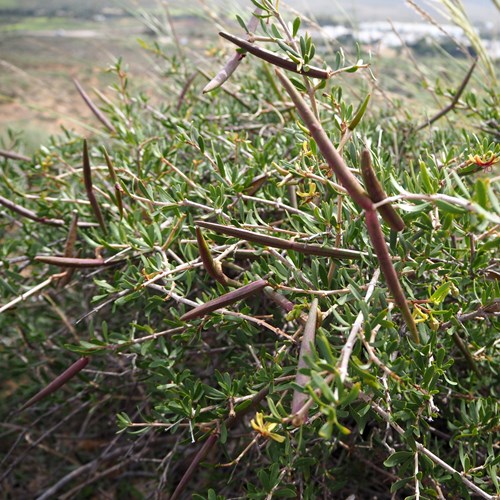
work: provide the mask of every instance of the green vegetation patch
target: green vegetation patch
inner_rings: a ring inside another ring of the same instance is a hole
[[[24,17],[20,20],[9,24],[5,24],[1,26],[1,30],[5,32],[26,31],[35,31],[61,30],[84,29],[89,29],[97,27],[96,23],[90,22],[85,22],[81,20],[64,17],[50,17],[39,16],[35,17]]]
[[[300,16],[285,17],[270,0],[253,1],[263,19],[239,17],[240,28],[223,36],[234,44],[201,51],[194,63],[185,57],[186,46],[167,52],[157,39],[142,44],[155,57],[159,72],[149,83],[161,99],[134,89],[123,60],[113,62],[111,94],[93,93],[79,82],[76,87],[92,113],[96,134],[85,138],[67,131],[26,158],[18,137],[9,133],[0,151],[0,372],[5,376],[0,395],[1,453],[0,484],[12,498],[102,496],[149,498],[380,498],[492,498],[499,492],[497,435],[499,423],[499,319],[498,228],[500,224],[498,161],[499,98],[494,75],[485,73],[483,63],[472,60],[443,88],[433,75],[433,107],[423,114],[403,96],[389,96],[372,77],[363,49],[350,54],[338,49],[325,61]],[[249,44],[246,34],[256,31],[260,37]]]

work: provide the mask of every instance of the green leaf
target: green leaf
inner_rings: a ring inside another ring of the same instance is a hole
[[[245,30],[246,33],[249,33],[249,31],[244,21],[241,17],[242,16],[236,15],[236,18],[241,27]]]
[[[460,206],[441,200],[436,200],[436,204],[439,209],[444,212],[447,213],[458,215],[462,214],[466,212],[466,209]]]
[[[331,439],[333,431],[334,426],[334,422],[332,421],[327,421],[320,429],[318,433],[318,435],[324,439],[328,440]]]
[[[404,463],[414,458],[414,453],[409,451],[398,451],[389,456],[384,462],[385,467],[393,467]]]
[[[442,303],[450,291],[452,286],[452,282],[445,282],[437,288],[433,294],[429,297],[430,302],[437,305]]]
[[[329,401],[333,403],[336,403],[336,398],[331,388],[319,374],[313,371],[312,370],[311,377],[313,382],[316,387],[319,388],[323,396]]]
[[[351,131],[355,129],[360,122],[364,115],[366,111],[368,104],[370,100],[371,94],[368,94],[357,110],[354,117],[350,122],[348,127]]]
[[[271,31],[273,35],[277,40],[281,40],[283,38],[280,32],[277,28],[275,24],[272,24],[271,27]]]

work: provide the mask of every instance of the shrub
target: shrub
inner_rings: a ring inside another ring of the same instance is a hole
[[[112,490],[117,497],[184,496],[216,498],[329,497],[390,498],[392,493],[413,498],[491,498],[498,489],[495,434],[498,430],[498,314],[497,229],[500,222],[496,179],[487,174],[500,154],[487,125],[494,117],[497,96],[484,85],[483,94],[467,93],[462,101],[458,92],[445,112],[463,106],[454,124],[435,116],[436,128],[402,105],[371,104],[366,84],[352,83],[369,66],[358,59],[347,63],[341,50],[324,66],[298,16],[289,25],[269,0],[261,0],[246,39],[224,35],[254,54],[234,53],[225,69],[236,70],[224,87],[203,95],[200,73],[191,62],[155,50],[169,66],[161,105],[132,90],[122,61],[115,63],[114,98],[93,109],[103,124],[102,131],[87,142],[67,131],[29,159],[4,152],[2,163],[2,332],[0,368],[4,375],[2,412],[3,486],[9,496],[97,495]],[[262,52],[262,41],[250,38],[256,27],[275,53]],[[273,64],[299,73],[274,72]]]

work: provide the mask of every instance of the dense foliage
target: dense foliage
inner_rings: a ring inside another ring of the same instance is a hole
[[[164,67],[164,102],[159,105],[131,89],[125,67],[120,60],[111,70],[116,76],[113,99],[100,102],[105,124],[87,145],[69,132],[44,147],[29,161],[1,159],[1,326],[0,487],[11,497],[92,497],[112,490],[118,498],[194,495],[198,498],[345,498],[351,494],[363,498],[456,498],[491,497],[500,490],[497,477],[498,389],[498,182],[492,173],[500,151],[495,141],[498,101],[492,80],[473,78],[453,111],[427,127],[424,117],[401,101],[367,98],[379,90],[359,56],[347,62],[341,50],[327,60],[334,73],[326,81],[292,74],[292,83],[321,118],[322,127],[358,179],[363,149],[367,148],[377,177],[406,224],[401,233],[382,225],[389,252],[419,334],[415,336],[384,278],[364,211],[340,185],[271,65],[248,54],[224,88],[202,95],[205,82],[191,62],[152,46]],[[310,37],[301,29],[298,17],[287,24],[269,1],[263,0],[259,33],[272,43],[269,47],[308,72],[308,65],[323,66]],[[302,244],[356,251],[346,257],[317,256],[310,247],[276,248],[271,239],[250,240],[239,229]],[[15,411],[80,358],[78,372],[59,389],[20,412]],[[180,319],[193,307],[229,293],[224,309]],[[247,285],[248,295],[234,304],[231,293]],[[195,225],[199,220],[237,229],[225,235],[220,226]],[[444,109],[456,90],[439,94]],[[305,330],[314,345],[300,341]]]

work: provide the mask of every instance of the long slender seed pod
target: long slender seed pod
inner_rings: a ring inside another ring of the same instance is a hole
[[[223,32],[219,32],[220,36],[228,40],[251,54],[276,66],[296,73],[311,77],[325,80],[330,78],[330,71],[311,66],[307,66],[299,69],[298,64],[289,59],[286,59],[272,52],[257,46],[245,40],[233,35]]]
[[[321,124],[317,119],[303,98],[288,78],[279,70],[275,70],[277,75],[296,107],[299,114],[306,125],[324,157],[332,170],[353,199],[357,203],[365,210],[369,210],[373,208],[373,203],[356,178],[347,167],[343,159],[328,137]]]
[[[103,232],[105,233],[107,232],[106,227],[103,216],[96,198],[93,191],[92,179],[92,175],[89,156],[87,142],[84,138],[83,145],[83,170],[84,182],[87,195],[88,198],[94,213]]]
[[[76,243],[77,237],[78,222],[79,214],[75,209],[72,214],[72,218],[68,232],[68,234],[65,245],[64,254],[65,257],[72,257],[74,253],[74,248]]]
[[[206,457],[210,450],[214,447],[217,442],[219,438],[219,432],[213,432],[207,439],[199,450],[196,454],[191,463],[178,484],[176,488],[170,497],[170,500],[176,500],[180,498],[184,490],[191,479],[194,472],[198,466],[201,461]]]
[[[269,284],[265,279],[261,279],[218,297],[192,309],[180,318],[182,321],[186,321],[200,317],[222,308],[259,292],[265,288]]]
[[[300,370],[306,368],[307,364],[305,358],[311,354],[315,341],[317,326],[318,299],[314,298],[311,303],[307,321],[304,328],[295,381],[296,384],[303,388],[310,382],[310,376],[300,372]],[[293,395],[291,411],[292,415],[297,414],[301,409],[310,396],[305,393],[295,389]],[[299,418],[292,420],[294,425],[298,426],[302,425],[307,418],[307,413],[301,413]]]
[[[220,263],[216,263],[212,257],[210,250],[203,236],[200,227],[195,228],[198,246],[200,257],[203,263],[205,269],[208,275],[223,285],[227,287],[228,282],[227,278],[222,271]]]
[[[1,196],[0,197],[0,204],[24,217],[39,223],[48,225],[57,226],[66,226],[66,221],[59,219],[55,219],[43,217],[38,216],[36,213]],[[97,225],[94,223],[82,222],[78,222],[78,227],[94,227]]]
[[[207,93],[212,91],[219,87],[226,81],[227,81],[237,68],[245,56],[245,55],[238,52],[235,52],[217,74],[204,88],[202,92]],[[256,30],[259,23],[259,16],[263,9],[256,7],[248,24],[248,32],[250,33]]]
[[[362,151],[361,160],[361,171],[364,183],[372,202],[377,203],[388,197],[381,184],[377,178],[373,169],[372,165],[370,152],[366,149]],[[377,208],[380,214],[390,227],[396,231],[402,231],[405,227],[404,222],[391,204],[388,203]]]
[[[89,362],[90,358],[86,357],[82,357],[74,363],[61,374],[58,376],[44,388],[26,402],[17,412],[20,412],[36,403],[47,396],[53,393],[67,382],[85,367]]]
[[[57,266],[61,267],[76,268],[92,268],[115,264],[119,261],[114,261],[106,263],[104,259],[92,258],[74,258],[70,257],[48,256],[40,256],[35,256],[35,261]]]
[[[266,287],[264,291],[269,298],[276,304],[280,307],[287,313],[291,312],[296,305],[283,295],[275,290],[271,287]]]
[[[108,119],[99,109],[93,102],[81,85],[76,79],[72,79],[77,90],[89,108],[99,121],[112,133],[117,133],[115,128]]]
[[[69,258],[73,257],[74,253],[74,249],[76,242],[77,238],[78,222],[78,211],[74,210],[67,237],[64,252],[64,257]],[[64,287],[70,281],[74,271],[74,268],[68,268],[63,270],[64,274],[60,280],[58,281],[57,286],[60,289]]]
[[[0,149],[0,157],[27,162],[31,162],[32,158],[26,156],[21,154],[14,151]]]
[[[369,254],[359,251],[320,246],[291,241],[272,236],[255,233],[244,229],[203,221],[195,221],[196,225],[218,232],[271,247],[292,250],[302,254],[323,256],[341,259],[345,258],[350,259],[358,259]]]
[[[419,342],[418,330],[407,303],[396,272],[391,260],[372,200],[368,196],[352,173],[348,169],[340,155],[327,136],[321,124],[316,118],[302,97],[287,77],[281,71],[276,70],[277,75],[294,103],[301,117],[307,126],[330,167],[337,176],[355,202],[359,204],[365,211],[367,229],[377,255],[388,286],[395,299],[396,304],[400,307],[402,314],[415,342]]]
[[[175,500],[182,497],[181,496],[184,490],[200,462],[205,458],[208,453],[218,441],[220,434],[218,429],[211,434],[203,444],[200,449],[196,454],[193,460],[181,479],[169,500]],[[237,412],[227,417],[223,422],[226,428],[229,429],[233,427],[236,423],[240,422],[243,417],[251,411],[253,411],[258,407],[261,402],[269,393],[269,386],[266,386],[253,396],[249,405],[243,408]]]
[[[378,258],[380,267],[384,275],[386,283],[390,291],[394,298],[396,304],[400,309],[409,330],[415,342],[419,344],[419,336],[416,324],[410,310],[403,291],[397,274],[392,262],[377,215],[376,210],[367,210],[365,214],[367,229],[376,254]]]
[[[267,180],[269,176],[269,174],[262,174],[253,178],[249,186],[245,188],[244,193],[249,196],[253,196]]]
[[[217,74],[203,89],[202,93],[208,93],[220,87],[223,83],[227,81],[237,68],[245,56],[245,54],[235,53],[226,63]]]
[[[105,147],[102,145],[102,149],[108,169],[109,173],[114,185],[115,196],[120,215],[120,218],[122,218],[124,213],[122,197],[121,191],[119,186],[118,181],[111,158],[109,156]]]

